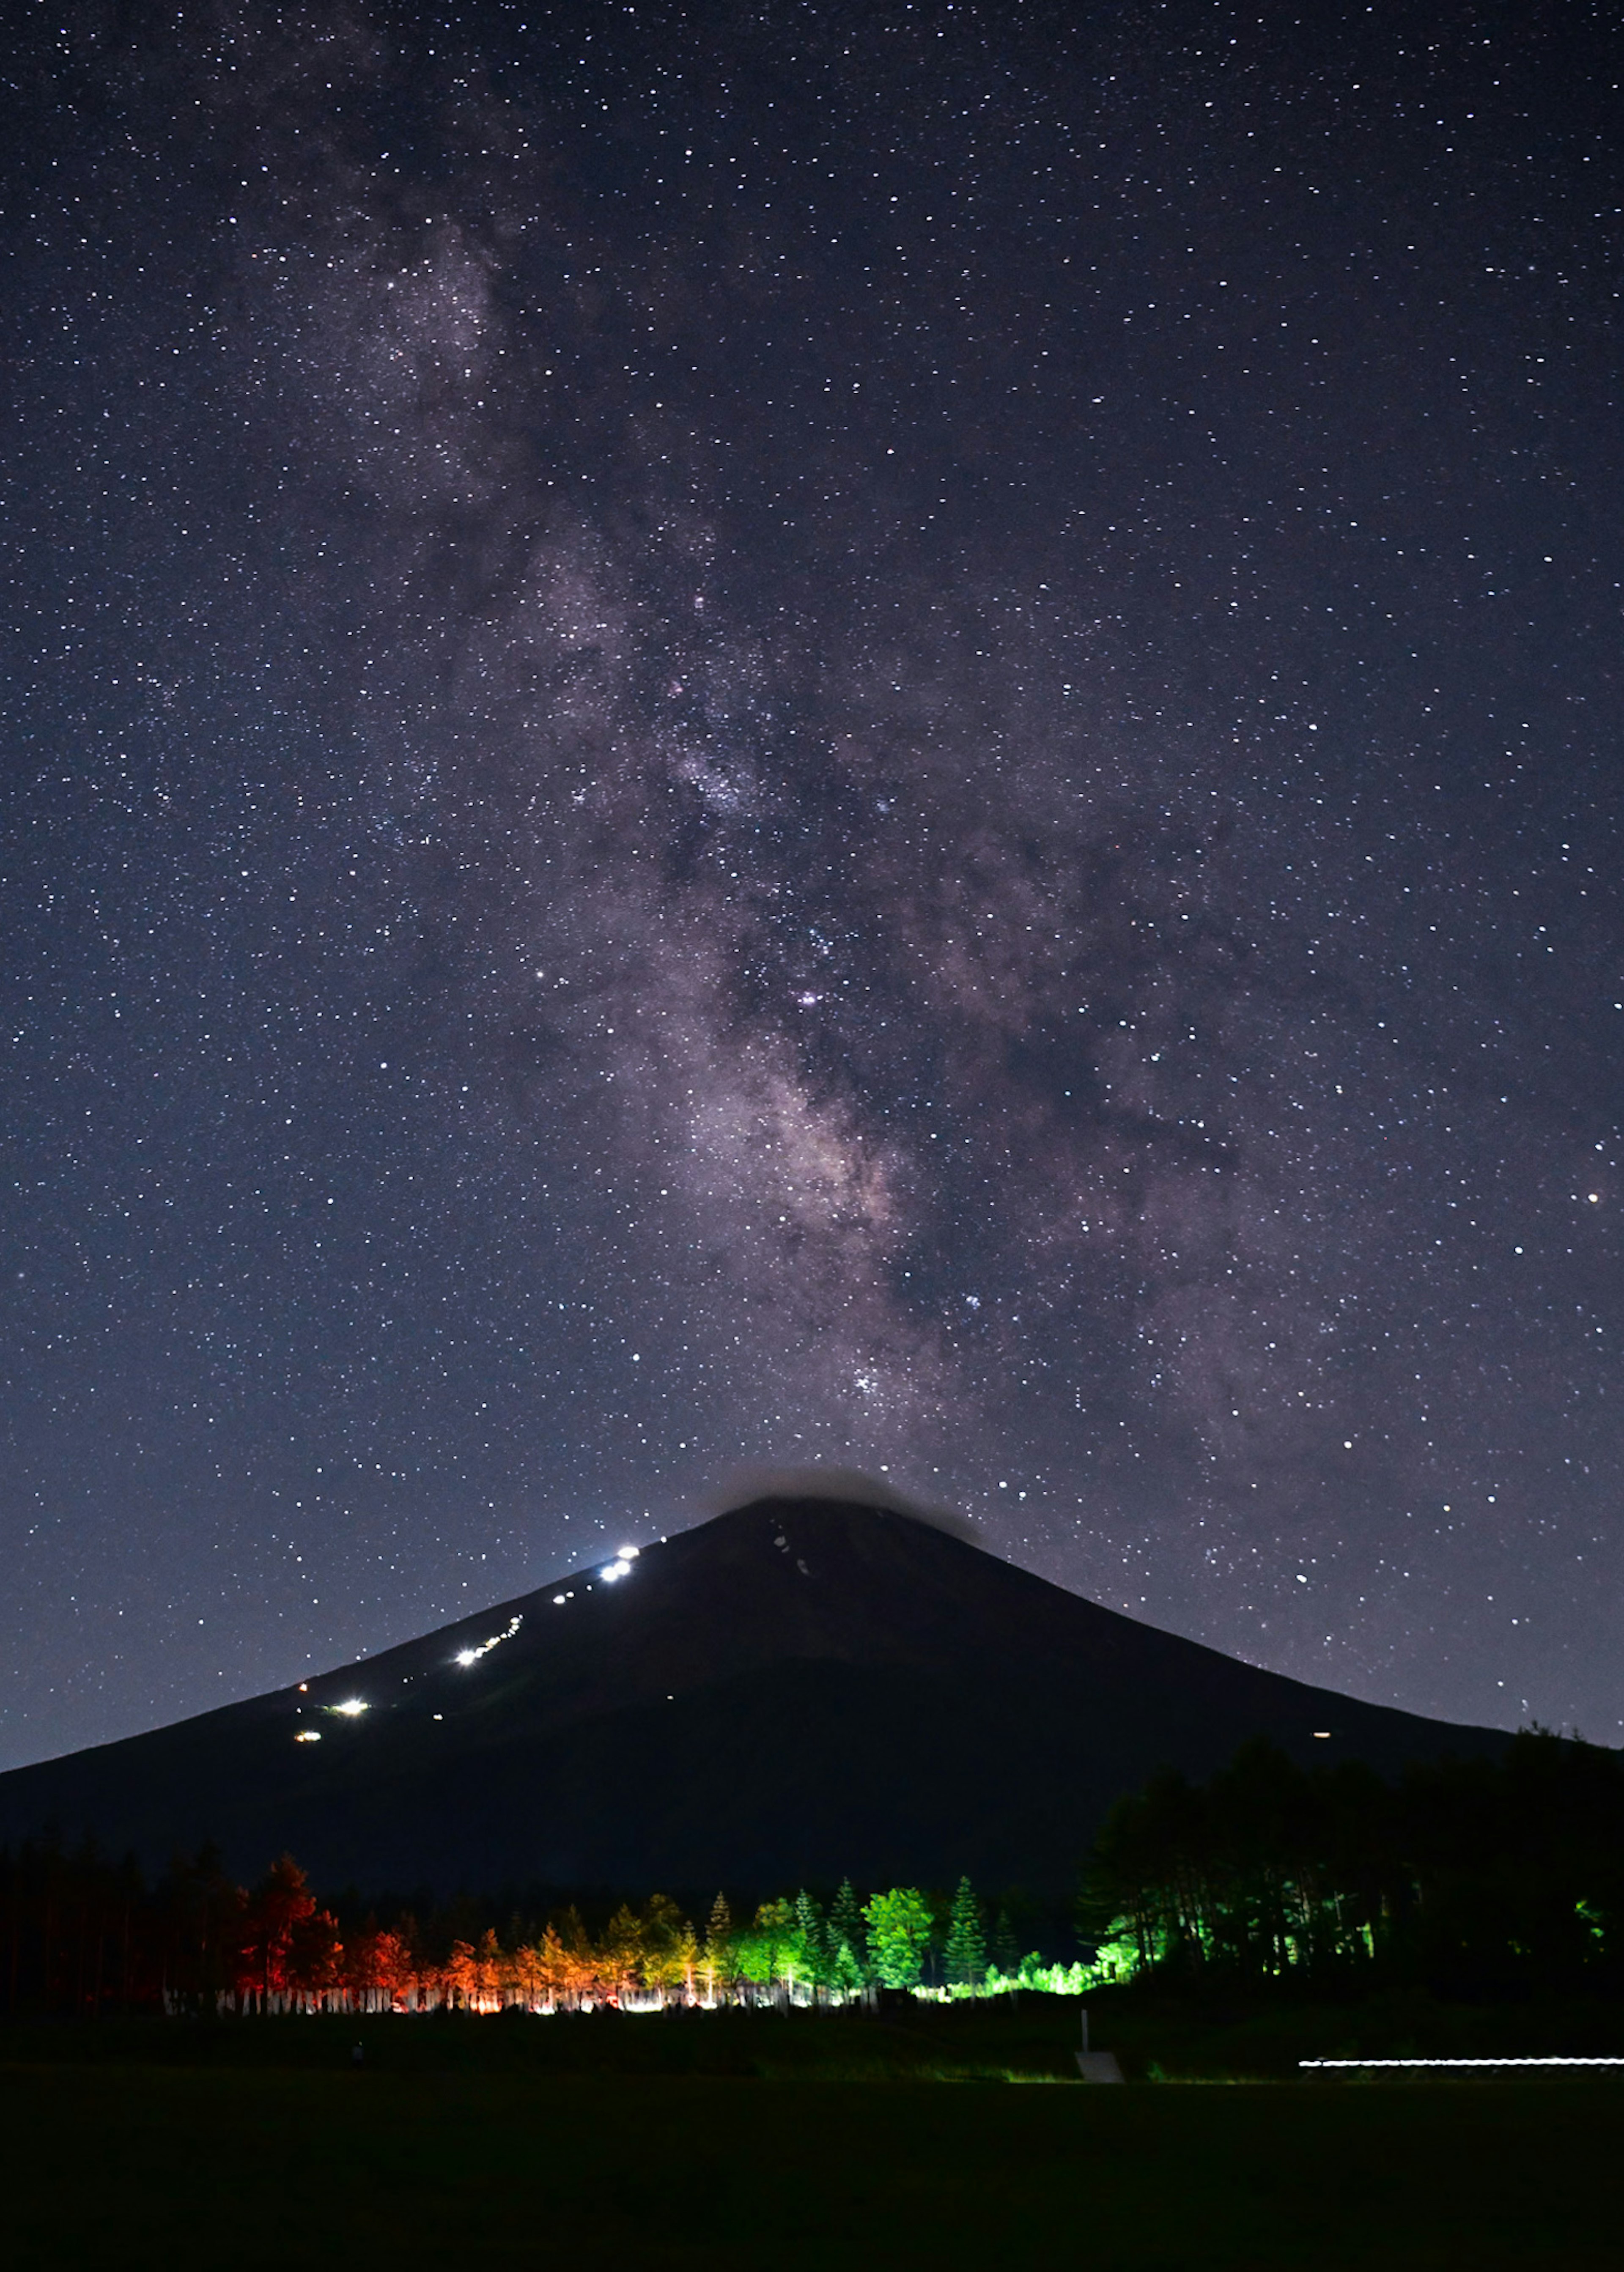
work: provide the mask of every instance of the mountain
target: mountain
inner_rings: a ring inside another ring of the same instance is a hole
[[[707,1895],[719,1884],[747,1894],[834,1881],[948,1883],[967,1869],[978,1884],[1063,1895],[1109,1803],[1167,1761],[1202,1776],[1260,1733],[1303,1761],[1358,1758],[1388,1773],[1411,1759],[1499,1752],[1507,1737],[1367,1705],[1254,1668],[1096,1605],[905,1513],[820,1498],[761,1498],[605,1569],[587,1570],[370,1659],[179,1724],[0,1775],[0,1841],[54,1827],[162,1865],[173,1850],[214,1840],[243,1877],[289,1849],[324,1890],[602,1886]]]

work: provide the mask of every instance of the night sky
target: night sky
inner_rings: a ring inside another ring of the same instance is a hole
[[[988,1547],[1103,1602],[1300,1678],[1454,1718],[1622,1730],[1621,823],[1619,30],[1603,5],[1364,6],[797,4],[421,10],[74,4],[18,9],[4,63],[4,1136],[0,1765],[130,1732],[338,1663],[710,1513],[754,1473],[829,1464],[969,1514]]]

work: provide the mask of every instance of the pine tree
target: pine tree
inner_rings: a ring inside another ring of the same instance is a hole
[[[998,1914],[992,1940],[992,1957],[999,1973],[1010,1977],[1019,1969],[1020,1954],[1018,1942],[1007,1909],[1000,1908]]]
[[[640,1984],[644,1947],[643,1923],[628,1903],[622,1902],[612,1916],[599,1945],[599,1958],[605,1983],[612,1988],[616,2004]]]
[[[704,1966],[709,1976],[713,1996],[719,1986],[725,1988],[732,1977],[734,1933],[730,1907],[723,1894],[719,1891],[714,1901],[706,1929],[704,1947]]]
[[[980,1909],[967,1875],[962,1877],[953,1902],[949,1927],[944,1948],[945,1976],[949,1986],[972,1992],[985,1979],[986,1953]]]
[[[828,1944],[824,1921],[816,1902],[804,1887],[797,1895],[795,1905],[797,1931],[800,1944],[799,1977],[812,1985],[828,1985],[830,1971]]]
[[[853,1990],[867,1986],[871,1974],[865,1961],[865,1938],[863,1917],[849,1878],[842,1881],[829,1913],[827,1933],[832,1969],[837,1985]]]

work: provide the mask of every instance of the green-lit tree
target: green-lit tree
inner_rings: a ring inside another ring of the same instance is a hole
[[[950,1921],[943,1952],[946,1979],[949,1986],[972,1993],[984,1980],[986,1970],[986,1949],[980,1908],[967,1874],[962,1877],[953,1901]]]
[[[870,1960],[880,1983],[887,1988],[902,1989],[915,1986],[921,1977],[931,1942],[932,1918],[929,1904],[917,1888],[900,1887],[875,1895],[864,1906]]]
[[[992,1946],[992,1961],[998,1971],[1007,1978],[1013,1977],[1019,1967],[1021,1956],[1018,1940],[1007,1909],[999,1907],[994,1925]]]
[[[740,1976],[758,1985],[770,1985],[793,1975],[796,1949],[796,1915],[791,1902],[779,1898],[760,1904],[752,1924],[737,1937],[736,1964]]]
[[[849,1878],[843,1880],[831,1906],[827,1929],[834,1984],[851,1992],[868,1985],[872,1976],[866,1960],[866,1940],[863,1915]]]
[[[1362,1978],[1423,1979],[1437,1992],[1483,1998],[1624,1977],[1624,1767],[1618,1755],[1531,1730],[1513,1738],[1501,1756],[1411,1764],[1394,1786],[1356,1761],[1305,1767],[1264,1739],[1254,1739],[1199,1790],[1167,1771],[1112,1809],[1097,1839],[1078,1920],[1102,1977],[1132,1977],[1155,1968],[1168,1983],[1200,1971],[1260,1989],[1297,1973],[1351,1985]]]
[[[797,1895],[795,1906],[797,1938],[798,1946],[796,1970],[797,1978],[811,1986],[829,1986],[832,1971],[827,1929],[819,1905],[805,1887]]]

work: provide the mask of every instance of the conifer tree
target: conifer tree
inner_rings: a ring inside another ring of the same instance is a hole
[[[800,1942],[799,1972],[803,1979],[814,1985],[829,1984],[830,1966],[826,1926],[817,1902],[803,1887],[795,1903],[797,1932]]]
[[[950,1924],[943,1951],[946,1978],[950,1986],[972,1992],[983,1983],[986,1969],[986,1952],[980,1909],[967,1874],[962,1877],[952,1904]]]
[[[871,1972],[865,1960],[865,1937],[863,1915],[849,1878],[843,1880],[830,1910],[827,1928],[832,1968],[837,1984],[850,1990],[867,1986]]]
[[[704,1965],[710,1977],[712,1994],[720,1984],[725,1988],[732,1977],[734,1933],[730,1907],[723,1894],[719,1891],[714,1901],[706,1929],[704,1948]]]
[[[565,1986],[574,1996],[596,1995],[598,1985],[598,1960],[587,1928],[578,1909],[571,1903],[558,1918],[558,1935],[564,1955]]]
[[[1010,1977],[1018,1970],[1020,1961],[1019,1945],[1007,1908],[1000,1908],[998,1913],[992,1940],[992,1959],[999,1973]]]
[[[555,1925],[549,1922],[536,1951],[538,1974],[543,1994],[553,2001],[573,1991],[576,1984],[569,1953]]]
[[[288,1853],[273,1865],[251,1898],[247,1917],[248,1939],[258,1977],[254,1983],[265,1998],[288,1989],[288,1959],[296,1928],[315,1914],[318,1903],[309,1890],[306,1873]]]

